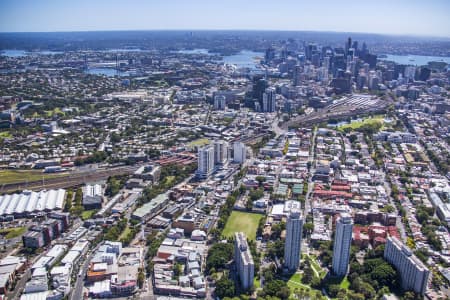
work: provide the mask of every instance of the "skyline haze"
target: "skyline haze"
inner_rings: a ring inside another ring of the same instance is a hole
[[[110,1],[100,0],[95,2],[84,0],[74,2],[47,0],[40,1],[20,0],[16,1],[7,0],[0,2],[0,32],[40,32],[73,31],[156,30],[235,30],[314,31],[344,32],[443,37],[450,38],[450,20],[447,15],[450,10],[450,2],[441,0],[427,1],[385,1],[355,3],[347,0],[338,2],[325,0],[320,0],[313,2],[288,0],[276,2],[266,0],[241,2],[236,0],[230,0],[225,3],[202,0],[187,1],[171,0],[163,2],[135,0],[126,2],[114,0]]]

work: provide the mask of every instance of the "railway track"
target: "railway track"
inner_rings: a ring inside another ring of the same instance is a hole
[[[348,105],[337,107],[327,107],[321,110],[306,116],[302,116],[295,119],[287,122],[282,125],[282,129],[287,129],[292,126],[300,125],[301,126],[306,127],[326,121],[330,119],[335,119],[340,120],[357,115],[370,113],[374,113],[382,111],[391,103],[388,102],[379,102],[378,105],[369,107],[355,109],[354,107],[346,106]]]
[[[5,184],[0,187],[0,193],[6,193],[25,189],[29,190],[38,191],[46,189],[53,189],[74,187],[82,185],[88,182],[102,180],[106,179],[110,176],[126,174],[131,174],[137,170],[138,166],[128,166],[124,167],[120,167],[112,169],[98,169],[86,172],[80,173],[71,173],[66,176],[30,182],[24,182],[9,184]]]

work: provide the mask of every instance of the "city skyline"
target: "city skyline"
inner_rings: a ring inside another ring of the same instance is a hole
[[[377,1],[377,3],[354,3],[350,1],[336,2],[324,0],[312,3],[301,1],[286,1],[274,3],[269,1],[251,1],[243,3],[233,0],[226,3],[213,3],[201,0],[187,2],[175,0],[162,2],[136,0],[131,2],[109,1],[96,1],[58,2],[50,0],[36,2],[27,0],[11,1],[7,0],[0,3],[0,32],[108,31],[121,30],[254,30],[339,32],[372,33],[392,35],[408,35],[419,36],[450,37],[450,22],[446,13],[450,7],[450,2],[437,0],[424,3],[420,1]],[[417,22],[404,22],[415,18]]]

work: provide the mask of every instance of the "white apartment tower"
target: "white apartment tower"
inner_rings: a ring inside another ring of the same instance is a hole
[[[235,142],[233,145],[233,162],[242,164],[245,162],[246,158],[246,147],[244,143],[240,142]]]
[[[347,273],[349,261],[352,236],[353,221],[351,216],[347,213],[342,213],[340,217],[336,220],[336,231],[335,235],[333,252],[332,269],[334,274],[338,276],[343,276]]]
[[[299,265],[300,260],[301,246],[302,237],[303,221],[300,209],[297,207],[293,207],[289,213],[287,218],[286,227],[286,235],[284,253],[284,265],[288,270],[292,272],[297,270]]]
[[[225,164],[228,160],[228,150],[229,146],[227,142],[222,140],[218,140],[214,141],[214,163],[217,164]]]
[[[405,290],[412,290],[422,295],[426,292],[429,275],[430,271],[426,267],[412,252],[410,249],[395,237],[388,237],[385,248],[384,255],[385,260],[395,266],[400,275],[402,287]]]
[[[236,269],[240,279],[241,285],[243,289],[248,289],[253,286],[254,278],[254,262],[249,248],[247,242],[245,234],[241,232],[235,232],[235,256]]]
[[[197,177],[202,178],[207,178],[213,173],[214,169],[214,146],[212,145],[209,145],[199,148],[198,153],[198,167],[196,173]]]

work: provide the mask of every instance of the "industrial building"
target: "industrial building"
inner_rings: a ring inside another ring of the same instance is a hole
[[[57,190],[45,190],[38,192],[28,191],[26,190],[19,194],[4,195],[0,196],[0,216],[13,215],[16,217],[26,217],[34,213],[55,210],[63,210],[66,192],[63,188]]]

